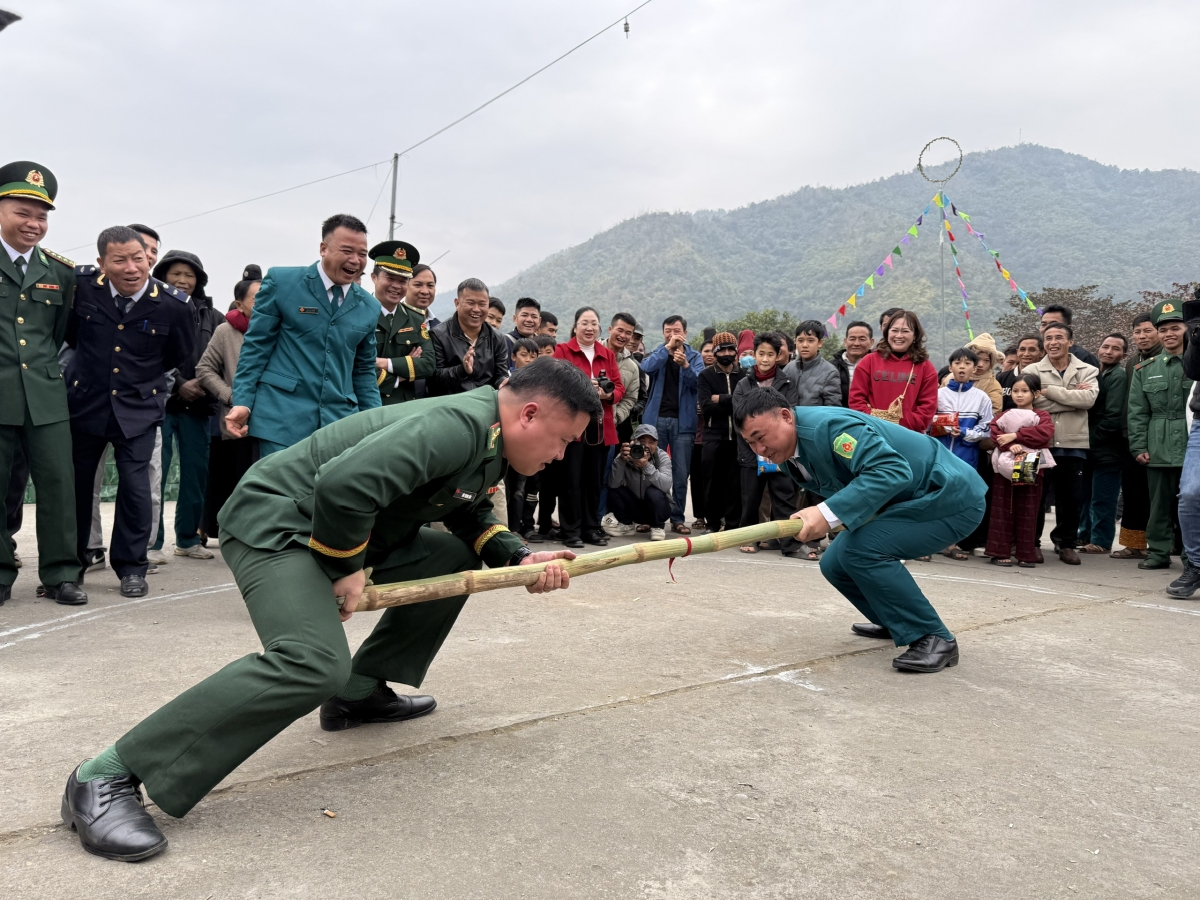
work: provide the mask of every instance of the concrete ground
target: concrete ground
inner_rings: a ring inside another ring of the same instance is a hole
[[[110,569],[88,578],[92,603],[76,610],[37,600],[31,514],[19,542],[26,561],[11,601],[0,610],[0,896],[7,898],[593,898],[1191,897],[1199,895],[1196,747],[1200,732],[1200,605],[1162,594],[1172,574],[1140,572],[1133,563],[1087,556],[1080,568],[1053,561],[1035,570],[999,569],[979,559],[908,564],[961,641],[962,665],[934,676],[903,675],[890,668],[894,648],[849,634],[857,613],[827,586],[813,563],[727,552],[677,561],[672,584],[663,562],[581,577],[568,592],[537,598],[517,590],[480,595],[469,603],[422,689],[440,700],[433,716],[328,735],[310,714],[283,733],[181,821],[155,811],[171,847],[152,861],[130,866],[89,856],[57,819],[62,786],[71,769],[175,694],[259,645],[223,562],[175,559],[151,580],[152,596],[137,602],[121,598]],[[378,614],[359,614],[347,626],[355,645]]]

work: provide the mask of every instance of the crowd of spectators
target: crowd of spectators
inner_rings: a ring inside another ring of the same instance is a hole
[[[163,549],[171,535],[174,556],[213,559],[209,544],[219,539],[218,511],[249,466],[337,419],[384,404],[500,386],[511,372],[544,355],[565,359],[592,379],[604,413],[538,476],[507,475],[494,503],[501,520],[530,543],[557,541],[570,548],[607,544],[610,537],[686,535],[786,518],[825,499],[800,490],[786,471],[754,454],[732,422],[736,405],[759,388],[773,387],[795,406],[843,406],[938,439],[988,484],[988,512],[976,532],[943,552],[952,559],[983,557],[1000,566],[1043,564],[1043,541],[1067,565],[1099,552],[1161,570],[1182,553],[1185,572],[1168,590],[1187,597],[1200,586],[1196,544],[1200,527],[1200,439],[1186,419],[1200,406],[1192,384],[1200,364],[1179,300],[1133,320],[1130,335],[1110,334],[1094,352],[1075,344],[1071,310],[1055,305],[1042,312],[1038,327],[1001,351],[985,333],[952,352],[940,372],[929,357],[922,322],[910,309],[887,309],[877,323],[848,322],[839,352],[827,358],[825,324],[804,320],[792,334],[706,331],[696,350],[681,314],[660,321],[662,341],[647,352],[642,323],[628,310],[606,316],[585,305],[562,322],[532,297],[517,298],[511,310],[478,278],[466,278],[455,290],[453,314],[441,322],[430,314],[438,279],[413,246],[392,240],[368,250],[364,224],[342,214],[323,222],[318,261],[304,268],[246,268],[227,302],[214,300],[200,256],[178,248],[159,256],[160,235],[142,225],[106,229],[98,241],[98,265],[76,269],[77,291],[61,346],[74,444],[74,504],[80,575],[43,588],[61,602],[81,602],[83,573],[112,564],[128,597],[146,594],[145,577],[169,561]],[[120,478],[112,543],[99,534],[98,500],[105,452],[112,445]],[[0,197],[0,238],[13,267],[32,250],[14,205],[38,202]],[[16,440],[8,498],[8,535],[19,529],[19,495],[31,475]],[[824,545],[788,539],[741,547],[816,561]],[[163,489],[172,458],[178,458],[179,492],[172,523],[161,519]],[[359,285],[372,260],[372,292]],[[1043,535],[1050,508],[1055,527]]]

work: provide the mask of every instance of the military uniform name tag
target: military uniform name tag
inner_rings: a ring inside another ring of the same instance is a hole
[[[319,314],[319,308],[315,307],[305,307],[301,306],[303,307],[299,307],[299,313],[304,314]]]
[[[453,495],[455,499],[469,501],[473,501],[477,494],[474,492],[461,489],[457,489]]]

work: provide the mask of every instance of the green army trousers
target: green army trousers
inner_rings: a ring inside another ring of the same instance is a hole
[[[36,492],[36,529],[38,549],[38,572],[41,583],[52,587],[66,581],[79,582],[82,570],[77,544],[74,469],[70,423],[65,421],[41,425],[33,425],[27,406],[24,426],[0,425],[0,472],[10,473],[18,441],[23,441],[30,473]],[[11,585],[16,581],[17,572],[11,539],[4,522],[0,522],[0,584]]]
[[[1178,515],[1178,498],[1182,468],[1176,467],[1147,467],[1145,471],[1150,494],[1150,510],[1145,532],[1149,561],[1169,563],[1172,555],[1182,553],[1183,544]],[[1189,562],[1183,554],[1184,565]]]
[[[984,515],[984,501],[957,497],[928,508],[921,522],[890,510],[854,530],[839,533],[822,556],[820,566],[823,576],[872,623],[888,628],[896,647],[905,646],[926,635],[933,634],[948,640],[955,639],[901,561],[938,552],[972,533]]]
[[[305,547],[275,552],[253,549],[230,537],[222,541],[222,553],[234,575],[264,649],[235,661],[157,710],[116,742],[122,762],[143,782],[150,797],[169,815],[183,816],[229,773],[292,723],[340,692],[351,673],[418,687],[466,601],[466,595],[386,610],[352,659],[329,581]],[[422,527],[418,537],[427,552],[423,559],[407,548],[405,565],[377,568],[371,577],[378,583],[404,581],[478,568],[483,564],[467,545],[453,535]]]

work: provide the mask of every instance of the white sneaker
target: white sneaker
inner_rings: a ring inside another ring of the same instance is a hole
[[[214,558],[214,554],[202,546],[198,544],[188,548],[182,548],[177,545],[174,549],[174,555],[177,556],[206,560]]]
[[[147,560],[150,565],[166,565],[169,561],[161,550],[148,550]]]
[[[987,558],[986,549],[983,547],[977,547],[972,551],[973,555],[979,558]]]
[[[650,530],[650,541],[661,541],[666,539],[666,533],[664,528],[658,528],[652,527]]]
[[[602,525],[604,532],[613,537],[620,537],[627,536],[636,532],[636,526],[632,524],[624,524],[619,522],[613,514],[609,513],[604,518]]]

